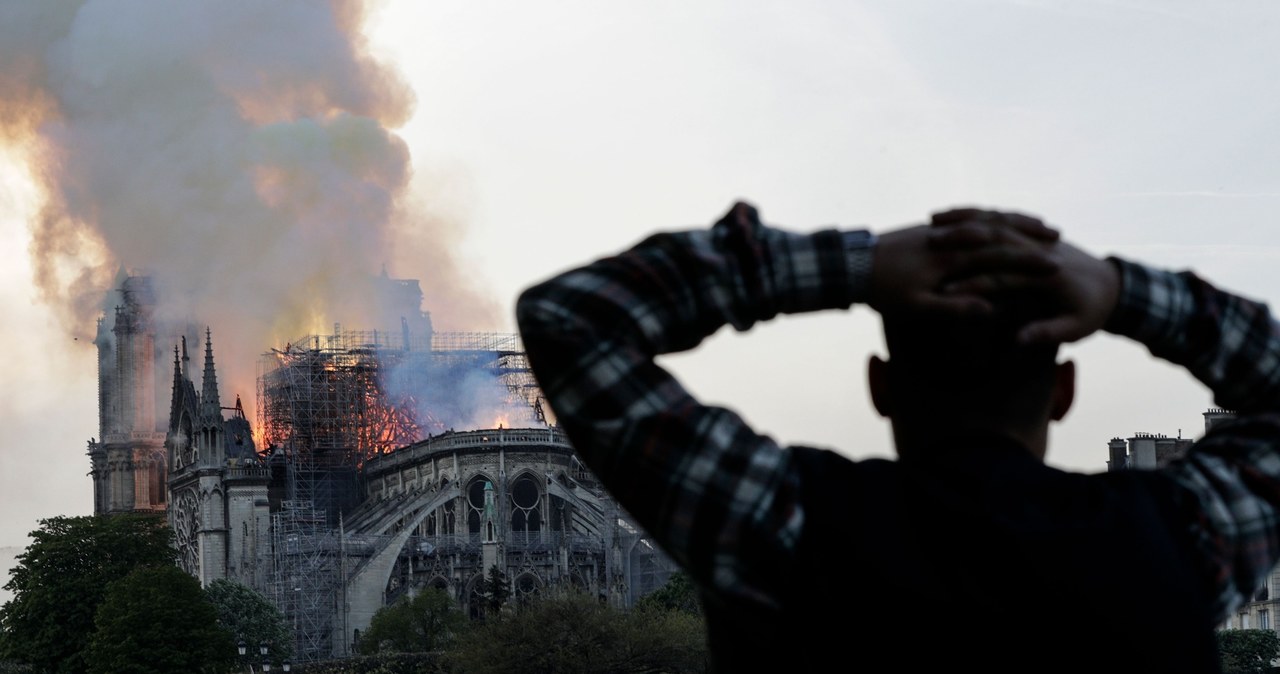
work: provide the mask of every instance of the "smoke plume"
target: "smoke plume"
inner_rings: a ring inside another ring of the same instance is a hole
[[[241,1],[159,3],[142,0],[44,0],[0,4],[0,142],[20,148],[44,191],[44,205],[32,227],[33,274],[43,300],[56,307],[74,334],[90,336],[104,296],[120,267],[155,278],[161,319],[211,325],[226,397],[240,394],[253,401],[254,359],[271,345],[342,322],[356,327],[366,318],[368,279],[394,260],[422,259],[423,268],[392,270],[395,275],[419,278],[438,329],[483,329],[494,318],[493,303],[481,297],[451,264],[448,251],[460,232],[443,218],[407,211],[405,194],[412,172],[407,146],[392,131],[411,116],[416,98],[396,71],[372,57],[361,31],[367,4],[356,0]],[[411,228],[432,247],[407,255],[397,234]]]

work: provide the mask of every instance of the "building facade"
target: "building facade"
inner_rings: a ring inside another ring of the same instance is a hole
[[[1161,434],[1137,433],[1127,439],[1113,438],[1108,442],[1107,471],[1131,470],[1129,469],[1147,470],[1158,469],[1185,455],[1195,441],[1189,438],[1183,438],[1180,431],[1177,437],[1169,437]],[[1215,425],[1233,417],[1233,412],[1216,408],[1210,408],[1202,414],[1205,432],[1210,431]]]
[[[296,659],[310,662],[350,654],[377,609],[429,587],[445,590],[473,617],[485,611],[484,584],[491,575],[505,580],[512,603],[569,587],[622,607],[663,584],[676,568],[584,468],[561,430],[549,423],[517,336],[492,333],[436,333],[417,304],[422,298],[416,282],[377,278],[387,316],[399,316],[398,329],[305,337],[266,354],[256,404],[262,418],[258,438],[239,401],[222,406],[211,331],[204,329],[202,365],[193,368],[187,346],[198,339],[189,325],[178,331],[158,324],[150,278],[120,274],[98,329],[100,437],[88,443],[97,513],[166,512],[174,532],[180,567],[206,584],[226,577],[259,590],[282,610],[294,630]]]
[[[1138,433],[1127,439],[1113,438],[1108,444],[1108,471],[1158,469],[1185,455],[1195,441],[1179,437],[1173,438],[1157,434]],[[1266,629],[1280,631],[1275,618],[1280,615],[1280,598],[1275,593],[1280,590],[1280,565],[1271,573],[1252,598],[1239,607],[1220,625],[1220,629]],[[1216,425],[1235,417],[1231,411],[1218,408],[1209,408],[1203,415],[1206,434]]]
[[[229,409],[221,407],[210,332],[206,334],[202,387],[198,394],[190,377],[185,339],[174,352],[172,396],[165,445],[168,466],[169,520],[173,528],[181,567],[205,584],[227,577],[257,588],[264,588],[268,569],[263,563],[270,519],[268,492],[270,473],[256,452],[251,428],[239,400]]]

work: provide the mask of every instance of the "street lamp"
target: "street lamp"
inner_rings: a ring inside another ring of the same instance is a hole
[[[259,643],[259,653],[263,660],[260,671],[265,672],[270,672],[270,663],[267,657],[269,650],[269,645],[265,640]],[[239,655],[244,662],[249,673],[252,674],[252,664],[246,656],[248,648],[246,643],[242,637],[237,644],[237,650]],[[290,671],[289,663],[285,663],[284,671]]]

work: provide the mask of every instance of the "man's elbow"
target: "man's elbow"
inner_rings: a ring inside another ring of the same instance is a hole
[[[543,309],[543,296],[540,284],[524,289],[517,298],[515,305],[515,317],[518,330],[523,334],[532,331],[542,321]]]

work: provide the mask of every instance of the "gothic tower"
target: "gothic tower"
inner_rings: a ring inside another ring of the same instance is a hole
[[[121,268],[114,290],[108,294],[107,311],[99,321],[95,343],[98,349],[99,383],[99,438],[90,440],[88,450],[94,487],[94,514],[133,512],[161,512],[165,510],[167,465],[164,448],[164,422],[157,419],[155,302],[150,277],[127,275]]]
[[[257,455],[250,427],[238,398],[234,408],[221,407],[210,331],[206,329],[204,362],[199,395],[190,377],[185,337],[174,353],[174,372],[169,427],[165,444],[169,469],[168,487],[171,498],[169,517],[178,549],[180,566],[205,584],[220,578],[233,578],[256,588],[264,588],[266,567],[262,562],[269,523],[268,485],[269,472]],[[232,413],[230,418],[223,418],[224,408]]]

